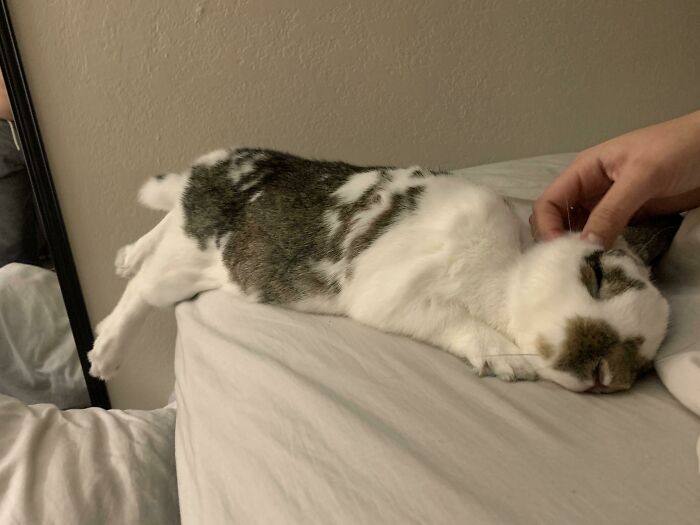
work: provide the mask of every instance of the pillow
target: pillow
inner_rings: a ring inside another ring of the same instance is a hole
[[[26,405],[10,396],[0,395],[0,448],[2,455],[0,462],[0,524],[83,524],[87,525],[126,524],[172,525],[180,523],[175,473],[174,444],[175,408],[169,407],[149,411],[129,410],[106,410],[94,408],[62,411],[50,404]]]

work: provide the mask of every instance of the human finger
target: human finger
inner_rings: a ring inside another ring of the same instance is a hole
[[[632,216],[653,196],[653,185],[646,183],[645,177],[620,177],[610,188],[592,211],[583,230],[582,237],[605,247],[610,247],[616,238],[620,235]]]
[[[533,213],[530,221],[534,236],[539,240],[549,240],[559,236],[568,229],[573,229],[574,225],[569,223],[573,215],[579,216],[581,212],[599,200],[610,187],[612,183],[605,173],[596,157],[591,156],[577,158],[542,194],[535,202],[533,206]]]

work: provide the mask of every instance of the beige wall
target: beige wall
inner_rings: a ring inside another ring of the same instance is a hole
[[[200,153],[223,145],[240,144],[278,147],[296,152],[363,163],[422,164],[433,167],[458,167],[511,158],[579,149],[628,129],[700,108],[700,1],[542,0],[401,1],[261,0],[9,0],[19,42],[92,321],[108,313],[124,286],[111,272],[115,250],[152,226],[158,216],[136,207],[133,196],[145,175],[180,167]],[[131,362],[108,386],[116,407],[153,407],[165,401],[172,381],[170,353],[175,338],[172,314],[157,313],[138,341]]]

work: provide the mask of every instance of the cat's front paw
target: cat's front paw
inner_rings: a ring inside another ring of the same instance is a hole
[[[538,376],[535,366],[531,362],[513,342],[494,330],[484,326],[475,326],[467,334],[460,337],[457,344],[451,345],[455,353],[471,366],[475,373],[480,376],[495,376],[504,381],[510,382],[523,380],[528,381],[536,380]]]
[[[500,379],[507,382],[522,381],[532,381],[537,380],[538,376],[535,368],[524,356],[511,356],[513,355],[503,356],[498,354],[485,358],[483,366],[487,367],[491,371],[490,375],[494,375]]]

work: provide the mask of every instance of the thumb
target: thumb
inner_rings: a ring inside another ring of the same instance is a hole
[[[627,225],[632,216],[652,197],[653,190],[650,185],[643,182],[645,178],[627,177],[620,177],[612,185],[590,214],[582,233],[583,238],[602,245],[607,249],[611,246]]]

